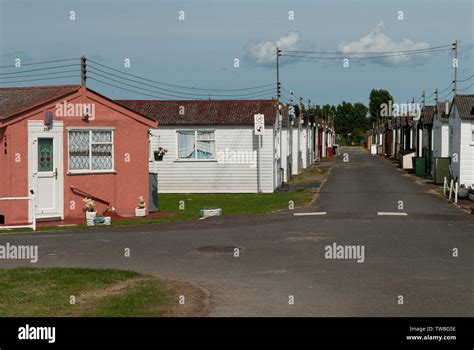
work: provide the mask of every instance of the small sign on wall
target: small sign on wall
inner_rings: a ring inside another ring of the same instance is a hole
[[[255,135],[264,135],[265,128],[264,119],[264,115],[259,113],[254,115],[254,125]]]

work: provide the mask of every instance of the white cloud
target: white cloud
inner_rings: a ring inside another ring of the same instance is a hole
[[[381,52],[406,51],[410,50],[425,49],[431,46],[425,42],[415,42],[409,39],[404,39],[398,42],[395,41],[384,33],[385,27],[383,21],[382,21],[377,24],[376,28],[371,31],[366,35],[356,41],[348,42],[344,42],[338,45],[338,48],[341,53],[346,53]],[[429,53],[425,53],[421,54],[402,54],[381,59],[373,60],[379,62],[393,64],[411,62],[420,57],[426,57]],[[358,54],[354,57],[367,57],[370,55]]]
[[[284,36],[280,37],[277,41],[261,41],[257,43],[249,44],[247,47],[247,55],[256,63],[260,65],[269,65],[274,63],[276,58],[276,47],[278,47],[282,50],[297,50],[300,40],[300,35],[296,32],[289,32]]]

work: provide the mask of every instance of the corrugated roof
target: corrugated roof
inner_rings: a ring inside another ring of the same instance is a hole
[[[260,113],[265,115],[265,124],[274,124],[276,120],[278,105],[276,100],[174,100],[170,101],[150,100],[116,100],[116,102],[123,105],[128,108],[158,121],[159,125],[237,125],[254,124],[254,114]]]
[[[460,118],[465,119],[474,119],[474,94],[471,94],[467,95],[456,95],[453,101],[453,104],[455,104],[459,114]]]
[[[421,113],[420,117],[424,124],[431,124],[433,121],[433,119],[436,108],[435,107],[437,106],[424,106],[421,111]]]
[[[448,118],[448,115],[450,106],[450,102],[448,101],[441,101],[437,103],[437,112],[434,112],[441,116],[441,118]],[[446,110],[446,104],[448,104],[448,108]]]
[[[81,86],[77,85],[61,85],[59,86],[44,86],[22,87],[0,88],[0,120],[4,120],[25,111],[48,102],[49,101],[68,95],[79,90]]]

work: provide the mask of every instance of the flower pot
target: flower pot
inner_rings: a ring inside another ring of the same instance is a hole
[[[92,212],[86,211],[86,220],[93,220],[96,216],[97,212],[96,211]]]
[[[459,188],[458,189],[458,198],[466,198],[468,194],[469,189],[465,187],[461,187]]]
[[[469,193],[468,196],[471,201],[474,201],[474,193]]]
[[[156,152],[154,154],[154,160],[157,161],[162,161],[163,159],[163,155],[161,155]]]
[[[145,217],[146,215],[146,208],[135,208],[135,216],[138,217]]]

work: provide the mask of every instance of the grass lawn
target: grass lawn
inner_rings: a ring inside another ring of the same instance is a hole
[[[313,164],[299,174],[292,177],[288,184],[295,185],[306,185],[317,182],[320,182],[326,178],[330,168],[328,165],[323,167],[317,164]]]
[[[310,202],[312,198],[312,193],[308,190],[303,190],[296,192],[278,192],[266,194],[159,194],[159,201],[160,211],[177,213],[174,217],[170,217],[171,220],[178,220],[195,219],[199,218],[199,209],[216,207],[221,208],[223,215],[254,214],[259,213],[269,212],[281,209],[287,209],[289,205],[289,201],[293,201],[295,207],[304,205]],[[184,203],[184,210],[180,210],[180,204]]]
[[[310,202],[313,195],[310,190],[303,189],[297,192],[284,192],[249,194],[250,193],[224,194],[159,194],[159,207],[161,212],[171,212],[176,214],[173,216],[154,218],[133,218],[117,221],[112,220],[112,226],[135,225],[198,219],[200,209],[212,207],[221,207],[223,215],[253,214],[269,212],[282,209],[287,209],[289,205],[289,201],[293,201],[295,207],[301,206]],[[85,228],[89,228],[84,224],[80,225],[66,227],[58,226],[38,227],[37,231],[62,231],[70,229]],[[31,229],[19,228],[20,229],[0,230],[0,233],[19,232],[29,231]],[[184,203],[184,209],[180,209],[180,203]]]
[[[106,270],[75,268],[16,268],[14,269],[0,269],[0,316],[147,316],[169,316],[172,309],[171,304],[173,298],[172,294],[158,278],[144,275],[134,272],[108,269]],[[75,304],[70,304],[71,296],[75,296]]]

